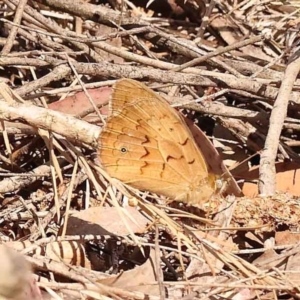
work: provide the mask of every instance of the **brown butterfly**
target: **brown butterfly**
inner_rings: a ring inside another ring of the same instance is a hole
[[[135,188],[166,196],[173,200],[181,201],[191,204],[201,204],[207,201],[216,189],[216,177],[208,172],[208,168],[204,158],[182,116],[161,97],[143,84],[129,79],[121,79],[114,85],[110,103],[110,114],[107,123],[99,137],[99,146],[98,153],[101,164],[110,176],[118,179]]]

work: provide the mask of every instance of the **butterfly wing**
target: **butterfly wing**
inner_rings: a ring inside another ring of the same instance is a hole
[[[136,188],[164,195],[175,200],[198,202],[201,195],[206,197],[214,192],[214,181],[209,176],[206,163],[187,126],[180,115],[165,100],[143,84],[129,79],[122,79],[115,84],[110,103],[110,116],[100,136],[99,145],[99,157],[102,165],[111,176],[131,185]]]

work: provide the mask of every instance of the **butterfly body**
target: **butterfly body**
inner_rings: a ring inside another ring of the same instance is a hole
[[[102,165],[110,176],[118,179],[138,189],[148,191],[168,197],[172,200],[183,201],[192,204],[200,203],[209,198],[215,191],[215,176],[209,173],[205,160],[200,150],[197,146],[189,129],[180,114],[161,97],[141,83],[126,78],[118,81],[114,87],[110,104],[110,115],[99,139],[99,158]]]

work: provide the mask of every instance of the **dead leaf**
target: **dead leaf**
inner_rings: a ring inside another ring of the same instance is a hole
[[[275,164],[276,170],[276,190],[280,192],[286,192],[292,195],[296,196],[300,196],[300,191],[299,187],[297,183],[300,179],[300,173],[298,173],[299,164],[292,162],[281,162]],[[253,198],[258,195],[258,190],[257,181],[259,177],[259,167],[257,166],[252,168],[247,172],[239,175],[247,181],[242,185],[242,191],[246,197]],[[248,181],[256,181],[254,182],[247,182]]]
[[[97,235],[126,235],[130,234],[124,223],[120,217],[120,215],[115,207],[93,207],[73,214],[69,217],[67,229],[67,235],[81,235],[87,233]],[[121,211],[129,226],[134,233],[143,233],[146,226],[149,220],[144,217],[137,209],[133,207],[129,207],[125,208],[120,207],[120,211]]]
[[[137,267],[132,270],[126,271],[120,274],[103,279],[99,281],[100,283],[116,287],[124,288],[131,291],[138,291],[147,294],[155,296],[159,296],[159,290],[157,285],[147,284],[148,283],[156,281],[156,277],[157,271],[155,266],[156,266],[154,258],[155,258],[155,253],[152,249],[148,258],[146,262],[142,265]]]
[[[79,92],[60,101],[52,102],[54,103],[49,104],[49,108],[58,111],[73,115],[80,115],[83,111],[93,108],[85,93],[85,92],[81,91],[83,92]],[[102,88],[88,89],[88,93],[93,100],[96,105],[104,105],[108,103],[108,100],[111,93],[111,87],[100,87]]]

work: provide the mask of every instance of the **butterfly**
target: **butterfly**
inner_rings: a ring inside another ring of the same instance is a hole
[[[99,137],[98,157],[102,166],[110,176],[117,179],[137,189],[147,191],[170,198],[170,200],[182,201],[189,204],[202,204],[207,201],[216,190],[216,176],[208,171],[208,166],[189,129],[180,113],[170,106],[164,98],[154,92],[145,85],[137,81],[129,79],[120,79],[114,86],[109,105],[109,117]]]

